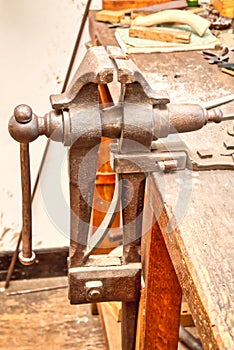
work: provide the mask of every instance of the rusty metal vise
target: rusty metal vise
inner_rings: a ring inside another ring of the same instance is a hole
[[[179,150],[171,153],[160,150],[151,150],[154,141],[174,133],[188,132],[200,129],[209,121],[220,122],[222,118],[222,112],[207,111],[197,104],[171,104],[166,92],[153,90],[135,64],[118,47],[93,47],[88,50],[71,83],[65,93],[50,96],[53,109],[43,117],[36,116],[28,105],[17,106],[9,123],[9,131],[12,137],[21,144],[21,162],[23,193],[23,246],[19,258],[23,264],[31,264],[36,259],[32,250],[30,169],[28,144],[36,139],[39,135],[43,135],[55,141],[62,142],[69,147],[70,207],[69,295],[71,304],[113,301],[123,301],[122,313],[123,317],[122,338],[123,349],[134,349],[134,337],[125,336],[130,326],[135,330],[138,304],[141,286],[141,240],[145,185],[148,174],[158,171],[176,171],[185,168],[187,161],[184,152]],[[113,166],[117,178],[114,196],[106,217],[96,232],[91,237],[90,226],[98,150],[102,135],[117,140],[111,147]],[[100,255],[96,256],[92,255],[93,250],[100,244],[112,223],[116,210],[120,206],[122,212],[123,246],[123,254],[119,256]],[[120,84],[120,100],[116,105],[100,108],[98,97],[98,85],[111,83],[115,78]]]

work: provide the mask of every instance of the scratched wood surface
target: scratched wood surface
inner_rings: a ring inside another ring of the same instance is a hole
[[[157,177],[157,184],[164,201],[168,207],[168,212],[172,211],[178,222],[178,229],[174,235],[166,231],[167,216],[165,212],[160,222],[165,242],[178,276],[180,284],[188,302],[203,343],[204,349],[234,349],[233,339],[234,335],[233,324],[234,295],[233,284],[234,267],[233,260],[233,217],[234,179],[232,171],[210,171],[193,173],[186,171],[180,174]],[[234,82],[232,77],[220,72],[217,66],[208,64],[202,57],[200,52],[160,54],[137,54],[131,56],[154,88],[167,90],[172,102],[203,102],[226,95],[234,93]],[[223,141],[228,138],[227,128],[233,126],[233,122],[226,122],[219,125],[208,125],[203,130],[181,136],[180,137],[194,153],[201,148],[208,148],[220,153],[224,152]],[[100,42],[106,45],[113,45],[115,41],[113,35],[114,31],[108,30],[104,31],[103,26],[96,26],[96,32]],[[221,107],[225,114],[234,112],[234,102]],[[160,197],[154,193],[154,208],[162,206],[162,201],[155,199]],[[151,181],[152,188],[156,188],[154,180]],[[95,25],[91,24],[92,32]]]
[[[164,238],[185,295],[191,310],[205,349],[233,349],[234,325],[233,311],[234,305],[234,288],[233,281],[234,269],[233,258],[234,248],[233,231],[234,223],[233,219],[234,209],[234,177],[232,171],[207,171],[195,173],[187,172],[180,174],[165,176],[159,182],[164,201],[168,204],[177,217],[179,231],[176,236],[163,230]],[[188,56],[186,53],[145,57],[135,56],[136,63],[147,73],[149,79],[155,88],[160,88],[164,83],[166,89],[174,101],[206,101],[234,92],[233,78],[219,72],[218,68],[209,65],[201,59],[200,53],[194,52]],[[227,129],[233,125],[233,121],[218,125],[210,124],[201,130],[190,134],[184,134],[181,138],[192,151],[208,148],[214,151],[224,152],[223,141],[228,139],[231,143],[232,138],[227,134]],[[222,107],[224,113],[234,113],[234,102]]]
[[[173,175],[167,176],[160,180],[164,201],[170,206],[177,217],[179,231],[177,235],[172,235],[164,230],[164,237],[181,285],[190,307],[205,349],[230,349],[234,347],[233,310],[234,306],[233,293],[233,276],[234,272],[233,259],[233,217],[234,179],[232,171],[204,171],[206,172],[192,173],[188,172],[183,175]],[[197,51],[187,56],[186,53],[167,55],[158,55],[153,62],[152,55],[150,58],[135,56],[136,63],[145,71],[155,88],[165,87],[174,101],[204,101],[223,96],[234,92],[234,87],[232,78],[220,73],[217,67],[212,67],[202,60]],[[226,122],[219,125],[208,125],[203,130],[190,134],[184,134],[181,138],[193,152],[202,148],[207,148],[224,153],[223,140],[232,138],[227,135],[227,128],[232,126],[233,122]],[[234,109],[234,103],[222,107],[223,113],[231,113]]]
[[[103,9],[110,10],[117,10],[133,8],[137,8],[154,5],[158,3],[166,2],[169,0],[119,0],[103,0]]]
[[[142,231],[145,232],[142,241],[142,267],[145,284],[144,292],[141,297],[142,298],[143,308],[139,308],[138,321],[138,328],[139,337],[137,350],[151,350],[156,349],[165,350],[177,348],[179,332],[182,291],[175,271],[166,247],[162,233],[153,211],[148,210],[144,219],[144,223],[153,227],[147,232],[147,227]]]
[[[226,198],[230,196],[230,187],[224,191],[221,182],[219,188],[216,188],[216,195],[221,199],[214,202],[208,187],[205,191],[204,181],[207,181],[206,174],[202,174],[202,179],[200,183],[200,188],[203,192],[206,199],[200,197],[197,189],[193,191],[192,198],[185,216],[174,233],[167,230],[167,215],[163,210],[162,204],[159,203],[157,190],[158,182],[152,181],[150,188],[153,198],[152,205],[155,209],[160,214],[159,221],[167,247],[175,268],[184,294],[187,300],[193,316],[194,322],[199,332],[203,343],[204,349],[233,349],[233,242],[231,238],[231,208],[217,220],[215,219],[219,216],[214,217],[215,207],[218,203],[219,210],[224,210],[223,199],[226,191]],[[216,175],[212,174],[208,177],[212,187],[217,179]],[[222,234],[225,232],[225,240]],[[229,198],[229,205],[231,201]]]
[[[0,294],[0,349],[19,350],[30,350],[34,349],[49,350],[67,349],[72,350],[78,349],[83,350],[105,350],[106,348],[101,328],[99,317],[91,315],[90,305],[70,305],[67,298],[68,290],[64,289],[14,296],[7,296],[5,291]],[[27,281],[17,281],[13,282],[8,292],[20,290],[66,285],[67,283],[67,276],[60,278],[38,279]],[[4,285],[0,282],[0,288]]]

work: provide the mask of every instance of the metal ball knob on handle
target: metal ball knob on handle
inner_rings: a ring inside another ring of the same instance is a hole
[[[23,104],[19,105],[14,109],[14,114],[15,120],[19,123],[27,123],[31,121],[32,119],[33,112],[30,106]]]

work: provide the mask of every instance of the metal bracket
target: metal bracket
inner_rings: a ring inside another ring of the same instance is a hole
[[[164,139],[163,145],[160,141],[152,141],[152,150],[159,152],[161,152],[162,158],[170,154],[174,156],[177,153],[183,153],[186,158],[186,168],[193,171],[199,171],[220,170],[234,170],[234,164],[233,157],[225,157],[219,154],[216,154],[212,157],[205,157],[203,158],[194,152],[187,148],[185,144],[181,141],[174,142],[168,139],[168,140]],[[176,169],[179,170],[184,170],[182,169]]]
[[[85,265],[81,267],[69,268],[69,296],[71,304],[96,302],[117,301],[122,301],[131,302],[136,300],[139,293],[141,281],[141,263],[136,263],[122,264],[121,258],[117,257],[101,255],[97,255],[89,258],[89,259]]]

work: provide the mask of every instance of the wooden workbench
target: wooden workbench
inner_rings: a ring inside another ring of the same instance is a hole
[[[173,333],[173,312],[170,308],[174,299],[177,311],[180,294],[180,287],[187,300],[202,341],[204,349],[234,349],[233,311],[234,307],[233,292],[233,276],[234,272],[233,263],[233,200],[234,196],[233,173],[230,169],[210,171],[196,172],[186,171],[182,174],[166,175],[163,179],[155,175],[150,178],[148,189],[148,197],[158,221],[155,229],[151,234],[157,241],[158,245],[150,241],[151,248],[156,250],[147,257],[150,276],[155,277],[155,281],[148,285],[150,289],[150,317],[145,315],[146,328],[142,335],[147,341],[141,341],[145,349],[174,349],[174,343],[170,341],[177,332]],[[172,102],[199,102],[211,100],[215,98],[234,93],[234,78],[220,72],[217,66],[208,64],[202,57],[200,52],[187,52],[160,54],[137,54],[130,56],[142,71],[154,89],[167,90]],[[207,147],[220,153],[225,150],[223,146],[223,141],[231,138],[226,132],[233,122],[226,122],[219,125],[208,125],[203,130],[181,136],[181,138],[191,150],[196,151]],[[90,20],[90,31],[92,40],[96,40],[103,45],[117,45],[114,36],[114,30],[109,30],[105,24],[97,23],[91,13]],[[177,223],[172,230],[167,231],[168,217],[171,211],[177,216]],[[234,102],[221,107],[224,113],[234,113]],[[164,244],[170,256],[160,253],[159,247]],[[165,293],[164,298],[169,299],[168,303],[159,298],[160,293]],[[165,266],[155,259],[165,257]],[[172,335],[165,341],[165,335],[170,329]],[[172,262],[176,276],[170,269],[170,261]],[[165,306],[164,315],[160,309],[160,304]],[[166,321],[165,316],[167,312],[171,313]],[[179,279],[179,287],[175,278]]]

